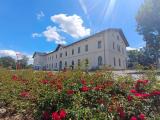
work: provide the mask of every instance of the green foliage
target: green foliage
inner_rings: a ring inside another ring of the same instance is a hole
[[[15,69],[16,65],[15,61],[12,57],[6,56],[8,57],[1,57],[0,60],[0,66],[2,66],[4,68],[10,68],[8,67]]]
[[[144,40],[146,41],[146,47],[145,51],[146,59],[144,60],[151,59],[152,63],[157,65],[158,63],[158,59],[160,56],[160,23],[159,25],[160,17],[160,0],[145,0],[144,3],[139,10],[138,15],[137,13],[136,20],[138,25],[137,26],[137,30],[139,33],[140,34],[144,36]]]
[[[23,58],[17,61],[17,62],[20,66],[22,68],[27,68],[28,66],[27,67],[29,58],[27,56],[23,55],[22,57]]]

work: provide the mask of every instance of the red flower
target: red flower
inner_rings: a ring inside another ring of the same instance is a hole
[[[61,89],[63,88],[61,83],[58,83],[57,85],[57,89],[59,90],[63,90]]]
[[[59,112],[60,118],[63,119],[65,118],[67,113],[66,112],[64,109],[61,109]]]
[[[84,86],[85,85],[87,84],[85,80],[81,80],[81,82]]]
[[[141,98],[145,98],[144,99],[149,97],[150,95],[151,94],[147,94],[143,93],[145,94],[138,93],[133,94],[137,97]]]
[[[58,112],[53,112],[52,115],[52,119],[55,120],[60,120],[65,118],[67,114],[65,110],[63,109],[61,109],[58,114]]]
[[[130,120],[139,120],[134,116],[132,116]]]
[[[142,98],[145,98],[143,99],[150,97],[150,94],[142,94]]]
[[[155,91],[151,92],[151,95],[160,95],[160,91],[156,90],[158,91]]]
[[[43,114],[43,116],[44,120],[49,120],[50,117],[48,112],[45,111]]]
[[[67,94],[70,95],[74,94],[75,91],[71,90],[69,90],[68,89]]]
[[[125,113],[123,109],[123,107],[119,107],[117,110],[118,113],[120,118],[123,119],[124,119],[125,115]]]
[[[86,92],[90,89],[86,86],[83,86],[83,87],[79,89],[83,92]]]
[[[99,85],[95,87],[94,90],[98,91],[103,89],[105,87],[103,85]]]
[[[132,101],[133,97],[129,95],[127,97],[128,101]]]
[[[20,94],[21,97],[29,97],[29,92],[25,91],[22,91]]]
[[[148,80],[137,80],[138,83],[141,83],[145,85],[150,81]]]
[[[18,79],[19,78],[15,75],[13,75],[12,78],[12,80],[17,81]]]
[[[59,115],[58,112],[53,112],[52,115],[52,119],[55,120],[61,120]]]
[[[137,97],[142,97],[142,94],[138,93],[133,94]]]
[[[44,84],[48,84],[50,82],[47,80],[42,80],[41,83]]]
[[[133,93],[137,93],[137,92],[135,89],[131,89],[130,92]]]
[[[139,116],[140,120],[145,120],[145,115],[141,113]]]

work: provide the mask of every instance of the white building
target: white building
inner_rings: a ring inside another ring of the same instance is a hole
[[[54,51],[49,53],[45,53],[35,52],[33,56],[34,60],[34,68],[36,69],[57,70],[58,70],[70,67],[75,68],[81,63],[83,64],[84,62],[88,63],[88,69],[95,69],[100,68],[105,65],[106,66],[110,66],[116,69],[126,69],[127,59],[126,49],[129,45],[121,29],[108,29],[101,32],[95,34],[79,41],[73,43],[67,46],[59,45],[57,47]]]

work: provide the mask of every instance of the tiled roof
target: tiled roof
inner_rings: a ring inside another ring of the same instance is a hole
[[[36,54],[40,56],[48,55],[46,54],[48,53],[36,52],[33,54],[33,59]]]

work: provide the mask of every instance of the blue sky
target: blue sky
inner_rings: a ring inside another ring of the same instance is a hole
[[[129,42],[131,48],[138,48],[144,46],[143,38],[136,32],[136,24],[135,17],[137,13],[138,9],[143,2],[143,0],[1,0],[0,3],[0,55],[8,55],[15,56],[15,52],[19,52],[30,56],[36,51],[48,52],[54,50],[58,43],[62,43],[69,44],[82,38],[108,28],[120,28],[123,30],[126,37]]]

